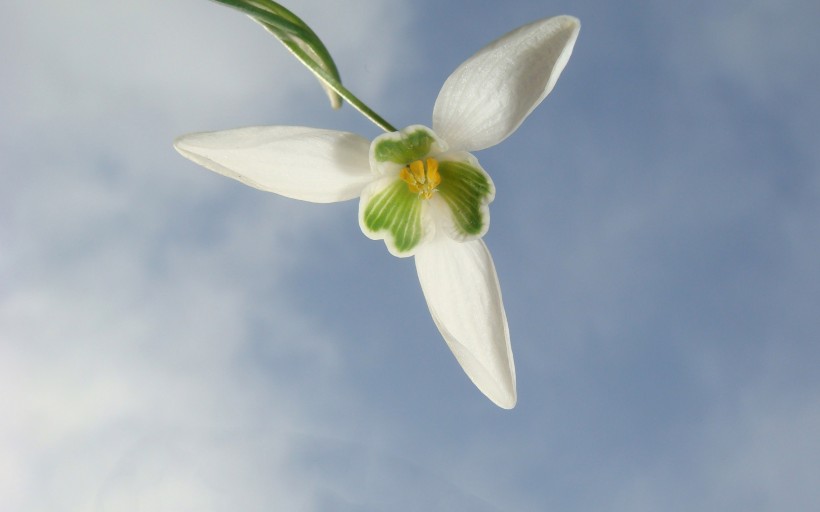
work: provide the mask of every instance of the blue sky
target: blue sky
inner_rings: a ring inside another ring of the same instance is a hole
[[[550,15],[573,14],[583,23],[574,54],[553,92],[508,141],[476,154],[498,187],[487,240],[501,281],[516,360],[519,402],[512,412],[494,407],[465,377],[430,320],[411,261],[396,259],[358,230],[355,202],[319,206],[276,197],[208,172],[177,155],[170,142],[181,133],[268,124],[292,124],[353,131],[372,138],[380,132],[349,107],[331,112],[319,87],[273,38],[242,16],[204,0],[148,1],[125,5],[85,1],[16,4],[0,21],[0,174],[0,510],[33,511],[241,510],[734,511],[807,510],[820,499],[815,483],[820,470],[820,178],[817,3],[806,0],[669,3],[309,0],[287,4],[318,31],[337,61],[346,84],[394,125],[428,124],[439,87],[454,68],[486,43],[521,24]]]

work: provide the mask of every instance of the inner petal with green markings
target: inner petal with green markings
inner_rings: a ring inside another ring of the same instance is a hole
[[[411,256],[420,245],[440,232],[460,242],[479,238],[485,234],[489,226],[488,204],[494,199],[495,190],[491,179],[471,154],[462,151],[448,152],[447,147],[430,129],[422,126],[412,126],[401,131],[382,135],[374,140],[370,149],[371,170],[379,177],[364,190],[360,202],[360,227],[370,239],[383,239],[391,253],[397,256]]]

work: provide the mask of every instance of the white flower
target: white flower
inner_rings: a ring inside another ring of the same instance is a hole
[[[204,167],[262,190],[297,199],[320,203],[342,201],[360,197],[359,218],[361,228],[369,238],[384,239],[390,252],[398,256],[414,256],[420,283],[435,324],[465,372],[478,388],[500,407],[512,408],[517,400],[515,372],[506,318],[493,261],[481,238],[489,226],[488,206],[496,193],[491,179],[469,152],[491,147],[508,137],[549,93],[570,57],[581,24],[575,17],[559,16],[527,24],[491,43],[461,65],[445,82],[434,106],[432,129],[417,125],[379,136],[371,142],[353,133],[290,126],[256,127],[181,136],[174,146],[183,155]]]

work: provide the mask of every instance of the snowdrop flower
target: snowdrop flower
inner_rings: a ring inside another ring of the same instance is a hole
[[[443,85],[433,110],[432,129],[417,125],[376,137],[372,142],[352,133],[292,126],[254,127],[181,136],[174,146],[184,156],[209,169],[259,189],[300,200],[323,203],[359,198],[359,223],[366,236],[384,241],[389,251],[398,257],[414,256],[421,287],[436,326],[467,375],[486,396],[501,408],[513,408],[517,400],[515,372],[504,306],[492,258],[482,239],[490,224],[488,206],[496,194],[493,182],[471,153],[497,144],[512,134],[552,89],[570,57],[580,27],[579,20],[565,15],[527,24],[491,43],[458,67]]]

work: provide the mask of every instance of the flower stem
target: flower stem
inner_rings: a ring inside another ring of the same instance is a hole
[[[372,122],[387,132],[395,132],[399,131],[360,100],[338,80],[332,76],[323,69],[315,65],[315,64],[299,45],[291,41],[282,41],[298,60],[308,68],[316,77],[327,85],[331,89],[348,102],[352,106]]]

